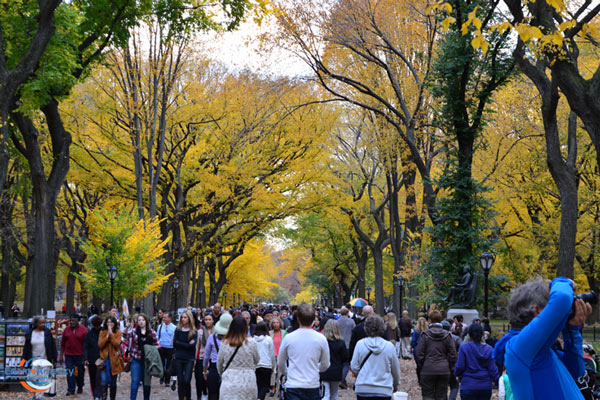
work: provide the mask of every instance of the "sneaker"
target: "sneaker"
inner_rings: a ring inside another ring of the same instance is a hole
[[[73,392],[67,392],[65,396],[72,396],[76,394]]]
[[[83,388],[78,388],[77,390],[77,394],[82,394],[83,392]]]
[[[176,386],[177,382],[178,381],[174,380],[171,383],[171,390],[174,391],[176,390]]]
[[[339,386],[339,388],[343,389],[347,389],[348,387],[346,382],[341,382]]]
[[[162,376],[160,379],[160,384],[162,385],[164,383],[164,379]]]

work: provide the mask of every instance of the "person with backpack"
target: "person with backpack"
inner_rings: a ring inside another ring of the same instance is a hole
[[[244,317],[238,316],[233,319],[227,333],[224,338],[218,356],[217,365],[217,369],[221,377],[220,396],[222,399],[233,400],[240,400],[257,399],[257,394],[256,367],[260,359],[257,345],[255,341],[248,336],[248,326]],[[264,337],[270,339],[265,333]]]
[[[398,324],[400,331],[401,350],[401,354],[402,358],[407,360],[412,358],[410,347],[412,327],[412,322],[410,318],[407,310],[404,310]]]

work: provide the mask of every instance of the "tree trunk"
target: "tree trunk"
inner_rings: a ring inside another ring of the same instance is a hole
[[[27,269],[25,292],[24,316],[31,316],[43,310],[54,309],[55,280],[58,251],[55,241],[56,237],[54,222],[56,210],[56,200],[69,169],[69,152],[71,141],[71,134],[64,129],[58,109],[58,104],[57,100],[51,100],[42,110],[45,116],[52,143],[53,162],[51,172],[46,179],[39,141],[39,133],[30,119],[19,113],[14,113],[13,117],[24,140],[25,146],[18,144],[17,148],[27,159],[30,170],[32,185],[32,194],[34,215],[33,222],[33,246],[31,254],[31,263]]]
[[[375,299],[376,305],[375,309],[377,314],[381,316],[385,315],[385,303],[383,285],[383,265],[382,250],[378,248],[373,248],[372,252],[374,263],[375,292]]]
[[[74,304],[75,284],[76,278],[74,274],[73,268],[77,268],[74,266],[69,272],[67,277],[66,298],[66,305],[67,315],[73,313]]]

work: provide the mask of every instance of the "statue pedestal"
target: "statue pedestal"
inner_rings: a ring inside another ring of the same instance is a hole
[[[473,309],[464,309],[452,308],[448,310],[447,314],[447,318],[452,318],[456,315],[458,314],[462,314],[463,316],[463,323],[470,325],[475,318],[479,318],[479,315],[477,310]]]

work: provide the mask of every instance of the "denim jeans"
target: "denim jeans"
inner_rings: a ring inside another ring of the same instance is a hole
[[[344,363],[343,362],[342,371],[342,378],[341,382],[346,383],[346,378],[349,371],[349,369],[350,363],[348,362]]]
[[[489,390],[460,390],[460,394],[461,400],[490,400],[492,395],[492,391],[491,389]]]
[[[144,376],[144,360],[140,360],[132,359],[131,362],[131,375],[130,400],[136,400],[139,387],[141,382],[143,382]]]
[[[321,400],[320,396],[320,392],[319,388],[310,389],[292,388],[286,388],[286,396],[287,400]]]
[[[68,387],[67,389],[68,393],[75,393],[75,389],[82,389],[84,384],[83,356],[65,355],[65,362],[67,370],[67,381]]]
[[[178,396],[180,400],[191,400],[191,382],[193,370],[194,363],[194,359],[176,359],[173,361],[177,372],[177,380]]]
[[[117,375],[112,375],[111,371],[111,367],[109,359],[108,359],[104,361],[104,368],[101,372],[101,385],[104,386],[116,386],[117,379]]]

